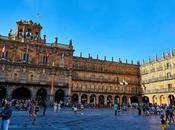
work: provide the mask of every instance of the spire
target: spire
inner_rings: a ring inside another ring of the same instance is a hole
[[[98,53],[97,55],[97,61],[98,59]]]

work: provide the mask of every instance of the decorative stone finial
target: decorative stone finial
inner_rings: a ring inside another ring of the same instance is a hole
[[[58,37],[55,37],[55,44],[58,44]]]
[[[46,44],[46,35],[43,35],[44,39],[44,44]]]
[[[131,60],[131,64],[133,64],[133,60]]]
[[[80,57],[82,57],[82,52],[80,52]]]
[[[126,58],[126,60],[126,65],[128,62]]]
[[[89,59],[91,56],[89,52],[88,57]]]
[[[112,58],[112,63],[113,61],[113,56]]]
[[[104,56],[104,60],[106,61],[106,56]]]
[[[98,59],[98,53],[97,55],[97,61]]]
[[[155,61],[158,61],[158,58],[156,54]]]
[[[174,56],[174,52],[172,48],[171,50],[170,55],[172,58]]]

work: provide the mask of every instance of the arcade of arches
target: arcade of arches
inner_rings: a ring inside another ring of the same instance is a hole
[[[8,89],[3,86],[0,86],[0,100],[1,100],[7,97],[14,99],[31,99],[44,100],[48,98],[48,93],[49,93],[46,88],[40,88],[34,91],[33,92],[30,88],[26,87],[18,87],[12,90],[11,89],[11,94],[9,91],[9,95],[7,95],[8,91],[7,91]],[[54,99],[58,102],[66,100],[65,99],[65,91],[63,89],[59,89],[55,91]]]
[[[175,104],[175,94],[171,93],[166,93],[168,94],[159,94],[155,95],[157,94],[147,95],[143,96],[142,99],[143,103],[149,102],[150,103],[161,105],[165,104],[172,105],[174,106]]]
[[[98,94],[87,94],[81,93],[83,94],[77,93],[73,93],[71,99],[72,103],[77,104],[91,104],[96,105],[98,104],[100,106],[110,106],[116,102],[117,103],[122,104],[126,103],[124,104],[138,103],[139,101],[139,97],[135,96],[128,96],[114,95]]]

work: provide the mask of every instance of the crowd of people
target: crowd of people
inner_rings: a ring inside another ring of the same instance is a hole
[[[35,125],[38,113],[41,109],[40,108],[42,107],[42,112],[44,117],[46,114],[46,109],[49,104],[48,103],[45,99],[38,101],[39,100],[35,100],[25,99],[27,100],[19,99],[21,100],[14,99],[10,101],[11,100],[3,99],[1,103],[1,108],[0,117],[2,117],[1,129],[4,130],[8,130],[8,126],[12,115],[12,108],[16,111],[27,111],[27,115],[32,119],[32,124]],[[141,105],[137,104],[132,104],[128,106],[130,107],[138,110],[138,115],[142,115],[146,117],[150,117],[152,116],[159,115],[161,120],[160,125],[161,123],[161,128],[162,130],[166,130],[168,126],[169,125],[175,122],[174,119],[174,112],[175,108],[170,105],[170,106],[165,105],[147,104],[146,103]],[[114,103],[113,105],[114,115],[118,117],[121,110],[126,111],[127,111],[128,107],[125,105],[119,105],[118,103]],[[79,111],[83,116],[84,107],[86,107],[82,104],[72,104],[72,110],[73,110],[75,114]],[[62,107],[64,105],[63,101],[56,101],[52,104],[53,108],[53,112],[60,112]]]

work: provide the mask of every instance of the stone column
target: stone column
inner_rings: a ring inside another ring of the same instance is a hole
[[[131,104],[131,97],[129,96],[127,96],[127,102],[130,106]]]
[[[99,102],[99,95],[96,95],[96,104],[94,104],[98,106]]]
[[[72,82],[72,77],[73,76],[69,75],[68,82],[68,97],[72,96],[71,95]]]
[[[90,104],[90,95],[87,94],[87,104]]]
[[[78,103],[81,104],[81,95],[83,94],[78,94],[79,99],[78,97]]]
[[[107,106],[107,96],[105,94],[104,99],[104,105]]]

